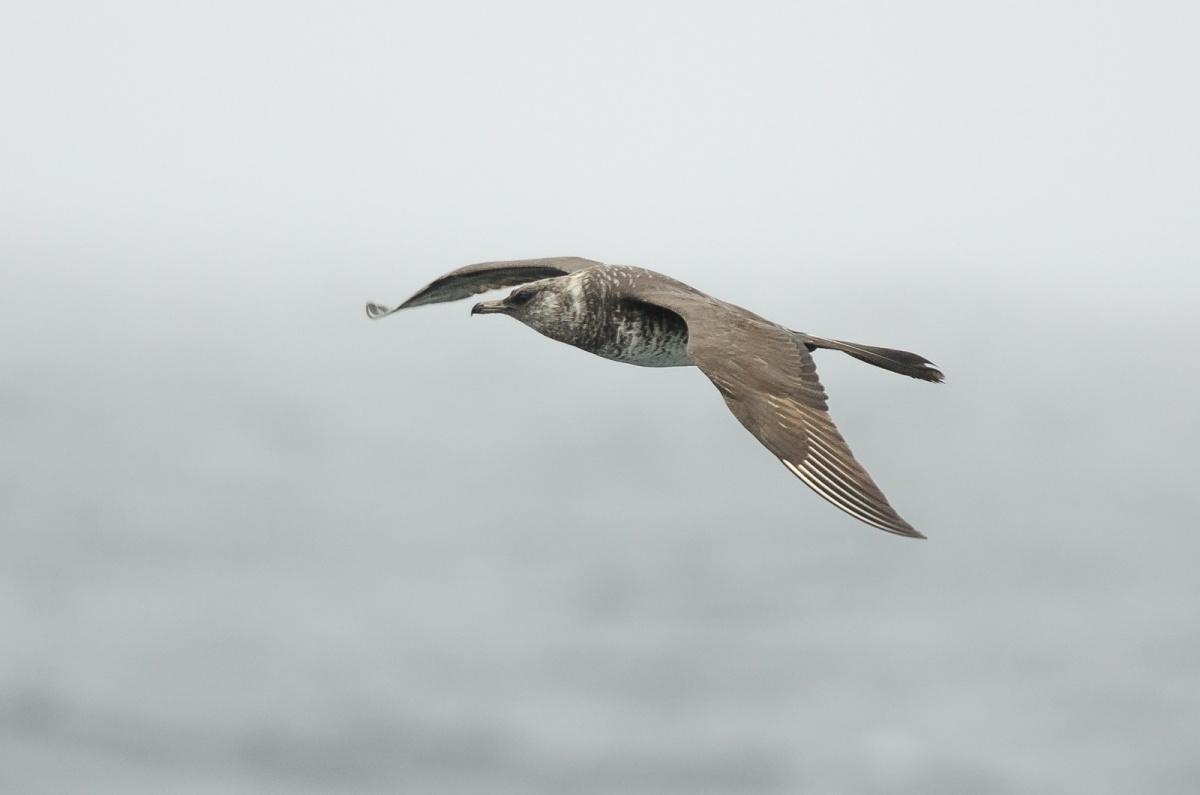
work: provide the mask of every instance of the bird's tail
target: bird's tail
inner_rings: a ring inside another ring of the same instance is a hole
[[[928,360],[916,354],[900,350],[870,346],[817,337],[808,334],[798,333],[810,351],[818,348],[836,350],[875,366],[918,379],[939,383],[944,380],[944,375]]]

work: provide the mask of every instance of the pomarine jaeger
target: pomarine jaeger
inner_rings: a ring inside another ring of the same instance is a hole
[[[717,388],[735,417],[797,477],[823,498],[860,521],[900,536],[925,537],[900,517],[852,453],[828,414],[827,397],[817,375],[811,352],[816,349],[838,350],[872,365],[926,381],[941,382],[944,375],[925,358],[909,352],[823,338],[788,329],[737,306],[712,297],[667,276],[638,267],[612,266],[576,256],[469,264],[440,277],[394,308],[367,303],[367,316],[376,319],[412,307],[461,299],[494,289],[517,286],[505,299],[474,304],[470,314],[507,314],[548,337],[612,360],[647,367],[698,366]]]

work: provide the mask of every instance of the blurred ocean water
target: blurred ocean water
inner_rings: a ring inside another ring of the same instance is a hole
[[[342,288],[335,296],[296,295],[299,312],[265,314],[252,296],[225,299],[222,322],[206,329],[211,305],[194,297],[167,304],[157,337],[126,306],[96,307],[86,330],[5,353],[3,390],[3,666],[0,678],[0,766],[6,791],[875,792],[1188,791],[1195,780],[1198,718],[1195,496],[1187,487],[1187,403],[1148,386],[1130,411],[1130,372],[1152,385],[1188,353],[1170,346],[1183,308],[1167,308],[1149,349],[1083,316],[1052,352],[1038,350],[1038,302],[970,301],[975,319],[1019,313],[1029,321],[994,341],[991,322],[972,323],[941,309],[954,337],[915,332],[899,306],[856,338],[895,345],[914,335],[950,376],[941,388],[823,355],[819,363],[843,430],[899,506],[932,539],[909,543],[855,524],[813,497],[742,432],[698,371],[651,371],[611,364],[541,339],[507,320],[467,319],[465,305],[426,309],[370,325]]]

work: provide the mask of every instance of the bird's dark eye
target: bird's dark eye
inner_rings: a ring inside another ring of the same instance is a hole
[[[528,290],[516,291],[509,297],[508,301],[509,305],[518,306],[528,303],[534,296],[534,291]]]

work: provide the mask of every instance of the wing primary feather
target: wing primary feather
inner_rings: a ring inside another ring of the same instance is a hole
[[[863,513],[851,505],[844,503],[834,495],[829,495],[820,482],[815,480],[811,472],[796,466],[785,460],[785,465],[799,478],[815,492],[837,507],[860,521],[877,528],[894,532],[888,525],[873,517]]]
[[[879,521],[890,521],[888,513],[855,493],[854,489],[843,481],[839,482],[823,465],[811,458],[796,467],[805,471],[823,485],[818,491],[829,500],[845,505],[853,505],[858,512],[872,515]]]
[[[817,473],[810,469],[802,468],[785,459],[781,459],[787,467],[791,471],[815,492],[846,513],[873,527],[901,536],[923,539],[925,536],[898,517],[882,519],[873,514],[864,512],[855,505],[847,502],[836,493],[829,491],[817,477]]]
[[[558,276],[563,276],[585,268],[602,265],[597,261],[576,257],[552,257],[535,259],[486,262],[469,265],[459,268],[436,279],[394,308],[368,303],[366,309],[369,319],[379,319],[401,310],[432,303],[454,301],[487,291]]]
[[[827,485],[826,494],[831,490],[840,495],[842,501],[855,504],[859,510],[876,516],[879,521],[888,522],[895,521],[889,508],[867,498],[861,490],[861,484],[832,472],[826,463],[815,457],[811,457],[805,460],[802,468],[811,473]]]

